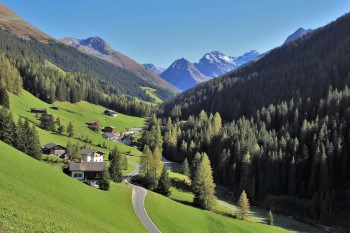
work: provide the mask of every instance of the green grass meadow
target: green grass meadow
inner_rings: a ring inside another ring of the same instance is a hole
[[[54,166],[35,160],[0,141],[0,228],[0,232],[118,232],[146,232],[139,221],[133,209],[131,198],[131,193],[132,189],[123,184],[113,184],[111,190],[106,192],[93,188],[67,176]]]
[[[104,115],[103,112],[106,108],[83,101],[74,104],[66,102],[54,102],[55,105],[59,106],[59,110],[54,110],[50,109],[51,105],[44,102],[38,99],[23,89],[23,93],[19,96],[9,93],[10,99],[10,104],[11,112],[16,116],[21,116],[28,119],[33,122],[37,123],[39,122],[36,118],[36,114],[30,112],[29,108],[46,108],[51,115],[52,113],[55,118],[60,117],[61,123],[66,129],[70,121],[73,123],[74,129],[74,133],[73,138],[70,138],[65,135],[60,135],[56,133],[46,131],[38,128],[39,137],[42,145],[52,142],[55,142],[64,145],[66,145],[69,139],[73,143],[77,142],[82,135],[85,139],[87,137],[92,140],[92,147],[107,153],[110,151],[96,146],[105,143],[108,147],[112,149],[116,146],[123,152],[131,152],[131,154],[140,155],[140,152],[136,149],[123,144],[110,141],[102,138],[102,133],[101,131],[97,133],[87,128],[85,123],[91,120],[99,120],[101,127],[108,126],[114,126],[117,132],[123,132],[128,128],[139,127],[145,125],[145,119],[143,118],[129,116],[119,113],[117,118]],[[85,142],[80,142],[81,146]]]

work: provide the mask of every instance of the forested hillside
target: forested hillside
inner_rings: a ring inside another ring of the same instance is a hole
[[[228,187],[238,194],[245,190],[252,201],[265,207],[291,215],[301,217],[305,220],[320,222],[349,229],[348,219],[350,206],[350,172],[350,93],[349,89],[350,77],[350,15],[345,15],[335,22],[284,46],[273,50],[258,61],[246,66],[239,70],[223,77],[208,82],[186,92],[165,104],[160,114],[163,118],[163,143],[164,154],[171,160],[182,162],[187,158],[194,167],[193,159],[197,152],[206,152],[210,158],[215,181]]]
[[[300,98],[303,102],[310,98],[310,105],[318,104],[319,98],[326,96],[328,90],[331,85],[335,88],[343,89],[345,85],[350,83],[349,71],[350,55],[349,51],[350,43],[350,15],[347,14],[336,21],[324,27],[314,31],[297,40],[271,51],[262,58],[238,70],[200,85],[188,91],[165,103],[163,116],[179,117],[185,119],[192,114],[198,114],[203,109],[207,112],[219,112],[224,120],[237,119],[243,115],[250,117],[259,109],[270,104],[278,104],[282,101],[288,101],[292,98],[296,99]]]
[[[86,100],[92,103],[103,105],[124,113],[137,115],[141,116],[146,115],[150,112],[150,106],[140,101],[136,101],[133,97],[137,97],[142,100],[151,101],[150,97],[140,88],[143,86],[153,86],[129,71],[99,59],[83,54],[76,49],[57,42],[44,43],[34,40],[25,40],[6,32],[0,32],[0,38],[1,42],[0,47],[0,51],[10,63],[13,66],[18,70],[20,75],[23,79],[23,88],[29,91],[39,98],[51,104],[56,100],[62,101],[77,102],[81,100]],[[170,94],[167,90],[156,90],[157,95],[163,98],[168,98]]]

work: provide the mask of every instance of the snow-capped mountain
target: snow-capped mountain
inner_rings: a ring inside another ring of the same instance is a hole
[[[228,56],[220,52],[216,51],[211,52],[206,54],[200,59],[198,63],[192,63],[184,59],[180,59],[171,64],[171,66],[162,73],[160,73],[160,76],[181,90],[185,90],[192,87],[201,82],[206,81],[212,78],[220,76],[229,72],[251,61],[260,56],[259,52],[253,50],[238,57],[234,57]]]
[[[299,28],[299,29],[294,32],[294,33],[287,37],[287,38],[284,43],[285,44],[286,44],[299,38],[313,31],[311,30],[313,29],[309,29],[305,30],[304,28]]]
[[[158,67],[150,63],[145,63],[147,64],[143,64],[143,66],[149,69],[150,69],[159,75],[161,73],[166,69],[162,67]]]
[[[195,63],[195,65],[202,74],[209,77],[216,77],[224,74],[238,67],[238,62],[237,64],[236,58],[224,55],[224,54],[217,51],[216,51],[205,54],[201,59],[200,59],[198,63]]]
[[[181,90],[186,90],[192,87],[201,82],[203,82],[208,80],[211,78],[202,74],[193,63],[183,58],[177,60],[170,65],[165,71],[160,74],[161,77]]]

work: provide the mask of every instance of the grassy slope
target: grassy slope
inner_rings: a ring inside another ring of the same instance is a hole
[[[158,97],[155,93],[156,89],[155,89],[148,87],[141,87],[141,89],[146,91],[146,93],[150,98],[154,99],[155,103],[161,103],[164,101]]]
[[[63,174],[50,165],[37,161],[7,145],[0,141],[0,228],[0,232],[88,232],[145,232],[135,214],[132,206],[131,197],[131,189],[122,184],[118,186],[114,184],[111,190],[107,192],[101,191],[88,186]]]
[[[288,232],[280,228],[268,226],[263,224],[253,223],[225,217],[208,211],[204,211],[193,207],[184,205],[158,194],[149,191],[146,198],[146,208],[148,213],[153,221],[161,231],[165,233],[168,232],[189,232],[193,233],[197,232],[201,233],[208,232],[238,232],[242,233],[247,232],[257,232],[261,233],[280,232]]]
[[[45,108],[56,117],[60,117],[62,123],[66,128],[70,121],[73,123],[75,133],[73,137],[77,138],[82,135],[91,139],[95,148],[97,144],[106,143],[108,147],[113,148],[116,144],[120,151],[127,152],[130,150],[132,154],[140,155],[139,151],[131,147],[129,147],[121,143],[112,142],[102,138],[102,132],[96,133],[86,127],[85,122],[92,120],[99,120],[102,127],[108,125],[115,126],[118,132],[123,132],[128,128],[142,126],[145,122],[145,118],[134,117],[121,114],[118,114],[118,117],[110,117],[103,114],[102,113],[106,108],[83,101],[73,104],[66,102],[54,102],[61,108],[58,111],[50,109],[50,105],[36,98],[24,90],[20,97],[9,93],[10,97],[11,110],[15,115],[22,116],[31,120],[31,121],[38,122],[36,118],[35,114],[29,112],[29,109],[33,107],[38,108]],[[66,136],[59,135],[39,129],[38,130],[41,142],[43,144],[54,142],[66,145],[69,138]],[[76,139],[71,139],[72,143],[76,143]],[[101,149],[104,152],[110,151]]]

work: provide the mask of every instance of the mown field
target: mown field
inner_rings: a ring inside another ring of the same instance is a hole
[[[38,99],[23,89],[23,93],[19,96],[9,94],[10,98],[10,104],[11,112],[16,116],[21,116],[27,118],[31,121],[37,123],[39,122],[35,114],[29,111],[30,108],[46,108],[51,115],[52,113],[55,118],[59,117],[62,125],[64,125],[66,129],[70,121],[73,123],[74,129],[74,133],[73,138],[70,138],[65,135],[60,135],[56,133],[38,129],[40,140],[43,145],[51,142],[55,142],[64,145],[66,145],[69,139],[74,144],[82,138],[88,138],[93,141],[90,146],[108,153],[110,149],[97,148],[97,145],[105,143],[107,147],[112,149],[116,146],[123,152],[131,152],[131,154],[140,155],[140,152],[134,148],[125,145],[121,143],[116,143],[102,138],[102,133],[101,131],[97,133],[87,128],[85,123],[92,120],[99,120],[101,127],[108,126],[114,126],[117,132],[123,132],[128,128],[139,127],[145,125],[145,119],[143,118],[129,116],[122,114],[118,114],[118,117],[110,117],[103,114],[104,109],[106,108],[83,101],[74,104],[66,102],[54,102],[55,105],[59,106],[59,110],[54,110],[50,109],[51,105],[44,102]],[[81,140],[80,145],[86,144]]]
[[[158,228],[164,233],[169,232],[173,233],[178,232],[204,233],[205,232],[238,232],[242,233],[249,232],[269,233],[274,232],[288,232],[280,228],[258,223],[252,223],[227,217],[208,211],[201,210],[187,205],[182,204],[156,193],[148,192],[146,199],[146,208],[149,215]]]
[[[131,189],[124,184],[113,184],[111,190],[106,192],[93,188],[67,176],[53,166],[33,159],[9,146],[0,141],[0,228],[0,232],[118,232],[146,232],[139,221],[133,210],[131,198]]]
[[[153,99],[155,103],[161,103],[164,101],[158,97],[155,92],[156,90],[156,89],[148,87],[141,87],[141,89],[145,91],[148,96]]]

